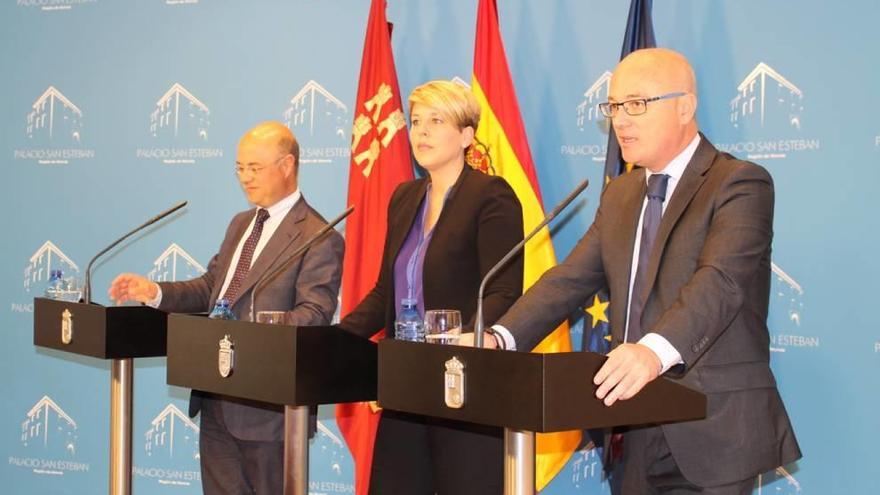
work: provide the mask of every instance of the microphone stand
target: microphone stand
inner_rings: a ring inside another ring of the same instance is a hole
[[[483,307],[483,294],[488,281],[516,255],[520,252],[528,241],[533,237],[551,221],[575,199],[589,184],[589,180],[584,180],[561,202],[554,208],[548,216],[540,223],[487,272],[483,279],[479,288],[474,330],[475,334],[475,347],[480,348],[483,346],[484,334]]]
[[[339,223],[353,212],[355,207],[351,205],[338,216],[321,228],[310,238],[290,255],[283,263],[261,278],[254,284],[254,288],[251,292],[249,317],[250,315],[250,321],[255,322],[255,297],[259,289],[263,288],[265,285],[285,270],[308,249]]]
[[[96,254],[89,262],[87,266],[84,279],[83,297],[83,301],[86,305],[91,303],[91,275],[92,267],[95,261],[129,237],[134,234],[155,223],[187,205],[188,201],[184,200],[165,211],[157,215],[131,231],[127,233]]]
[[[283,495],[308,495],[308,452],[309,430],[309,406],[294,406],[284,405],[284,431],[283,488]],[[299,247],[282,263],[255,283],[250,299],[250,321],[255,322],[255,300],[257,292],[272,280],[291,266],[294,261],[298,260],[305,251],[314,245],[339,223],[354,211],[354,206],[349,206],[345,211],[320,229],[315,234]]]
[[[535,432],[504,427],[504,495],[518,495],[533,494],[535,489]],[[487,282],[516,255],[520,253],[526,243],[542,229],[573,201],[588,185],[588,181],[584,180],[540,223],[502,258],[494,265],[484,277],[479,288],[475,321],[475,347],[482,348],[484,337],[484,326],[482,310],[483,296]]]
[[[131,443],[132,421],[133,379],[133,358],[123,358],[111,360],[110,409],[110,461],[109,492],[113,495],[129,495],[131,491],[132,456]],[[187,205],[187,201],[182,201],[127,233],[96,254],[88,263],[85,274],[82,303],[91,304],[91,272],[95,261],[125,240],[134,234],[166,217]]]

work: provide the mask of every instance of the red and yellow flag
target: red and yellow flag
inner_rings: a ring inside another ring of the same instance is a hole
[[[479,140],[487,146],[496,174],[505,178],[512,187],[521,203],[524,217],[524,230],[527,234],[544,219],[544,212],[535,169],[521,117],[514,88],[508,67],[499,28],[496,0],[480,0],[478,7],[472,89],[482,107],[482,112],[476,135]],[[549,434],[538,434],[536,442],[536,489],[542,490],[564,466],[582,439],[580,430]],[[524,290],[534,284],[544,271],[557,264],[548,228],[546,227],[526,245],[525,257]],[[532,352],[565,352],[571,350],[569,328],[566,321],[539,344]]]
[[[387,207],[396,185],[413,178],[410,148],[391,46],[391,26],[387,21],[385,13],[386,0],[372,0],[365,39],[352,131],[351,155],[347,204],[356,206],[347,220],[345,231],[346,248],[343,269],[341,312],[343,318],[360,302],[375,285],[379,274],[387,226]],[[337,424],[352,454],[355,465],[355,495],[364,495],[368,492],[375,437],[381,413],[373,410],[368,403],[338,404],[336,411]]]

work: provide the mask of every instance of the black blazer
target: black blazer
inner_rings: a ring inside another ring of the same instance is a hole
[[[437,223],[426,252],[423,270],[423,292],[425,309],[459,309],[464,323],[472,327],[476,309],[477,294],[482,277],[523,237],[522,208],[512,188],[503,178],[487,175],[466,165],[450,192]],[[388,337],[393,336],[396,307],[393,272],[396,257],[410,230],[426,194],[428,177],[400,184],[393,193],[388,210],[388,228],[379,278],[375,286],[356,308],[341,321],[340,327],[368,338],[385,327]],[[488,283],[484,293],[483,314],[486,325],[494,323],[521,296],[523,280],[523,256],[517,256]]]
[[[662,424],[663,434],[680,469],[690,481],[706,487],[737,482],[796,460],[802,456],[769,364],[769,333],[766,325],[771,277],[770,263],[774,199],[774,185],[766,169],[719,152],[704,136],[681,178],[663,214],[649,263],[642,327],[666,338],[680,353],[684,363],[663,375],[708,395],[706,420]],[[519,348],[528,349],[556,327],[573,310],[606,283],[610,290],[612,332],[615,346],[623,341],[634,239],[646,189],[645,171],[639,168],[610,182],[603,193],[593,224],[564,261],[546,273],[499,322],[512,333]]]

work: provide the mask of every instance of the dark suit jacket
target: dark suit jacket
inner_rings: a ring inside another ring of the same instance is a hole
[[[287,261],[290,255],[327,223],[302,197],[285,217],[252,266],[243,282],[237,299],[231,302],[231,307],[239,320],[250,319],[251,296],[256,286],[254,315],[258,310],[288,310],[284,323],[291,325],[316,325],[329,324],[335,311],[340,283],[344,243],[340,234],[332,230],[277,276],[268,280],[261,279]],[[161,310],[171,312],[209,312],[218,298],[235,250],[255,214],[255,209],[238,213],[231,221],[218,254],[212,258],[205,274],[192,280],[159,284],[162,290]],[[243,440],[262,441],[277,441],[283,439],[283,416],[281,407],[254,401],[236,400],[223,400],[222,405],[225,422],[232,434]],[[201,408],[202,393],[193,390],[190,402],[190,415],[195,416]]]
[[[711,486],[743,480],[800,458],[800,452],[769,365],[769,336],[766,324],[771,273],[770,266],[774,194],[772,179],[765,169],[718,151],[704,136],[673,194],[663,216],[649,262],[646,306],[642,318],[643,329],[663,335],[680,353],[685,363],[665,375],[708,395],[708,415],[705,420],[662,425],[666,440],[683,474],[698,485]],[[623,341],[634,239],[646,190],[645,171],[641,168],[613,180],[605,189],[593,224],[563,263],[547,272],[499,322],[513,333],[519,349],[530,349],[588,297],[607,283],[611,299],[611,322],[614,346]]]
[[[477,293],[482,278],[495,263],[523,238],[523,222],[521,206],[512,189],[504,179],[484,174],[465,166],[447,198],[426,252],[423,270],[423,292],[425,309],[459,309],[464,323],[472,326],[476,308]],[[368,338],[385,327],[388,337],[393,336],[396,307],[393,272],[395,259],[412,226],[426,193],[428,178],[424,178],[400,184],[392,195],[388,211],[388,228],[379,278],[375,287],[339,325],[348,330]],[[514,259],[487,284],[483,308],[484,321],[489,324],[498,319],[521,294],[523,281],[523,260],[520,256]]]

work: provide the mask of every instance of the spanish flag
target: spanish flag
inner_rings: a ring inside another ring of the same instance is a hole
[[[513,188],[521,203],[524,217],[524,232],[529,232],[544,219],[544,212],[535,170],[506,59],[499,28],[496,0],[480,0],[478,7],[472,89],[483,109],[476,136],[487,148],[496,175],[504,177]],[[580,430],[548,434],[538,434],[536,442],[536,490],[542,490],[563,467],[581,441]],[[557,264],[548,228],[546,227],[526,245],[525,257],[524,290],[533,285],[546,270]],[[568,323],[563,323],[536,347],[533,352],[561,352],[572,351]]]

